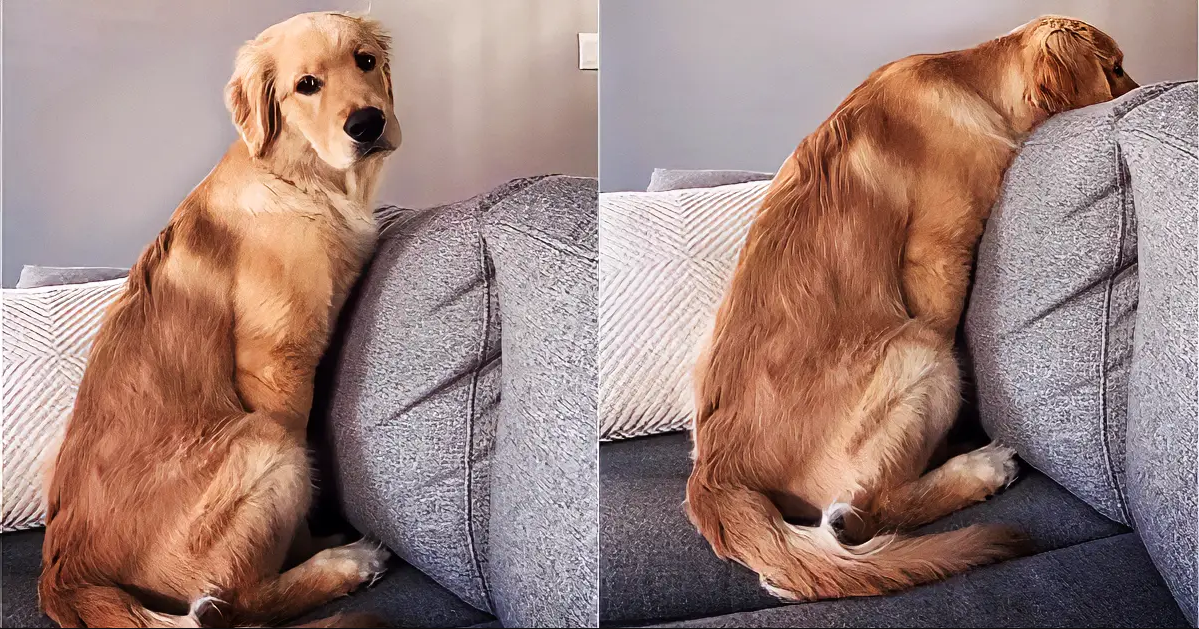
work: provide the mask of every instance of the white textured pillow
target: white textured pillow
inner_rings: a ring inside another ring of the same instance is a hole
[[[3,398],[2,440],[3,444],[3,533],[44,525],[44,473],[54,456],[72,409],[90,348],[105,310],[124,289],[125,279],[25,289],[3,289],[0,316],[2,322]]]
[[[712,319],[729,281],[746,234],[771,181],[760,181],[711,188],[656,192],[601,193],[600,198],[599,416],[601,440],[611,440],[686,429],[691,419],[691,375],[699,343],[710,330]]]

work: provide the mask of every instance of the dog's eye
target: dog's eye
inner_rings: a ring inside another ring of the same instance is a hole
[[[358,67],[364,72],[368,72],[375,67],[376,60],[373,55],[365,53],[355,53],[355,60]]]
[[[321,86],[318,80],[314,77],[310,75],[306,75],[297,82],[295,89],[299,94],[310,95],[317,93],[319,91]]]
[[[1124,76],[1124,71],[1121,65],[1118,64],[1112,67],[1112,74],[1118,78]]]

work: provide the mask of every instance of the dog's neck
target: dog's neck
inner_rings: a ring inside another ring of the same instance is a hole
[[[1048,117],[1045,112],[1031,103],[1026,95],[1028,89],[1025,68],[1025,51],[1017,36],[1007,35],[984,43],[974,48],[962,51],[963,57],[971,66],[972,71],[965,73],[959,78],[972,85],[1001,114],[1016,136],[1021,140]]]
[[[286,131],[277,136],[261,157],[250,158],[247,150],[246,157],[253,160],[258,168],[267,172],[284,184],[295,188],[306,195],[317,194],[342,198],[369,213],[376,192],[384,159],[384,155],[376,155],[359,160],[344,170],[335,168],[321,159],[306,138],[299,133]]]

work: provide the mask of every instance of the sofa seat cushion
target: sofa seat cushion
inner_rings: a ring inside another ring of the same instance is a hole
[[[327,605],[312,613],[311,618],[321,618],[340,612],[369,612],[377,614],[394,626],[415,627],[464,627],[489,621],[490,616],[471,607],[412,566],[396,563],[386,575],[372,587]],[[58,626],[38,610],[37,580],[40,573],[41,549],[44,531],[38,530],[0,535],[0,546],[2,554],[2,579],[3,621],[0,626],[11,627],[51,628]]]
[[[822,601],[658,625],[669,627],[1189,627],[1135,534],[1125,533],[991,566],[891,596]]]
[[[683,508],[686,480],[691,469],[689,435],[677,433],[603,444],[600,455],[600,569],[601,617],[605,625],[660,622],[777,606],[783,603],[763,591],[755,574],[739,565],[717,559],[708,545],[686,518]],[[981,522],[1008,523],[1020,527],[1031,536],[1037,551],[1051,550],[1127,532],[1126,528],[1107,519],[1046,477],[1029,469],[1012,487],[988,501],[959,512],[927,528],[934,531]]]

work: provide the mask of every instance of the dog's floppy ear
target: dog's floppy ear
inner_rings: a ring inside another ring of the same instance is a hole
[[[385,60],[382,66],[382,70],[384,81],[389,103],[394,107],[394,98],[389,60]],[[389,53],[385,53],[386,54],[389,58]]]
[[[1025,97],[1029,103],[1048,115],[1109,100],[1112,96],[1093,44],[1084,32],[1062,25],[1048,25],[1033,35],[1031,63]]]
[[[270,57],[258,48],[254,42],[249,42],[238,52],[234,73],[225,90],[226,105],[241,136],[254,157],[262,157],[271,141],[279,134],[280,118],[279,107],[275,97],[275,71]]]

